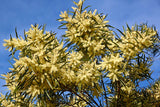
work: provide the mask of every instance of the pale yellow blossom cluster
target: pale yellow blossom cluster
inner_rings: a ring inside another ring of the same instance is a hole
[[[21,47],[20,52],[19,59],[15,59],[14,68],[9,69],[13,72],[12,73],[5,75],[6,79],[7,84],[12,93],[17,89],[21,91],[25,91],[34,98],[36,96],[43,93],[43,89],[50,89],[50,87],[51,87],[49,83],[51,82],[55,84],[55,86],[58,85],[53,82],[55,82],[55,78],[59,78],[57,77],[63,74],[60,70],[57,74],[57,72],[59,68],[63,65],[60,58],[65,57],[65,52],[64,54],[65,49],[62,50],[63,46],[63,43],[60,44],[55,37],[56,36],[52,33],[46,32],[44,35],[43,30],[38,29],[38,25],[34,26],[32,25],[30,31],[26,32],[27,36],[27,40],[25,40],[24,45],[22,42],[22,46],[16,45],[18,44],[15,38],[9,40],[5,40],[5,42],[4,46],[9,47],[13,47],[17,49],[17,47]],[[53,79],[49,78],[49,74],[53,76]],[[9,43],[12,42],[12,45]],[[41,84],[40,86],[38,85]]]
[[[64,78],[67,82],[72,84],[73,83],[77,85],[81,85],[81,89],[82,88],[90,86],[92,86],[95,84],[93,83],[98,83],[99,76],[102,74],[98,71],[98,66],[96,65],[96,61],[90,62],[92,61],[83,61],[81,60],[83,56],[84,55],[80,52],[73,52],[71,53],[66,57],[68,57],[67,60],[68,63],[65,64],[63,68],[66,73],[64,73]]]
[[[38,29],[38,26],[32,26],[30,30],[25,33],[29,36],[27,36],[27,40],[25,42],[29,45],[23,45],[21,48],[20,52],[19,59],[14,58],[15,62],[13,65],[14,67],[9,69],[13,72],[2,76],[6,77],[6,82],[8,86],[8,87],[12,94],[17,90],[17,92],[24,92],[28,93],[28,94],[32,99],[37,98],[38,95],[46,93],[43,91],[45,90],[49,90],[51,89],[55,91],[55,92],[66,89],[67,90],[72,90],[70,89],[73,85],[81,88],[79,89],[83,89],[89,86],[93,86],[98,83],[99,76],[101,75],[96,64],[96,61],[85,61],[81,60],[84,56],[82,52],[76,52],[72,51],[71,53],[65,52],[67,48],[63,48],[63,43],[59,43],[56,39],[54,34],[51,34],[47,32],[44,35],[43,30]],[[10,46],[9,42],[6,42],[5,46],[11,47]],[[16,48],[16,42],[15,44],[14,41],[12,46],[15,46],[14,48]],[[6,40],[8,41],[13,41],[11,40]]]
[[[9,100],[7,100],[5,99],[5,95],[1,94],[0,95],[0,101],[3,101],[1,103],[2,105],[0,106],[5,107],[15,107],[15,104]]]
[[[67,30],[64,35],[66,44],[57,40],[54,33],[50,32],[44,32],[44,29],[40,29],[38,25],[32,26],[26,34],[25,40],[20,36],[16,38],[12,38],[8,40],[5,40],[4,46],[12,52],[13,60],[15,61],[13,64],[13,68],[10,68],[10,73],[1,76],[5,77],[7,87],[12,95],[13,102],[5,99],[3,94],[0,98],[1,106],[12,107],[19,106],[17,102],[25,103],[29,99],[39,107],[45,105],[48,107],[52,107],[59,105],[63,107],[84,107],[88,105],[86,102],[90,103],[94,98],[103,97],[105,94],[106,102],[107,97],[106,93],[112,94],[113,96],[110,101],[114,99],[118,101],[119,95],[123,96],[125,100],[129,102],[129,96],[135,92],[135,82],[143,80],[142,74],[150,75],[149,63],[146,61],[146,57],[138,59],[141,54],[145,54],[144,50],[148,48],[153,48],[153,44],[157,41],[155,37],[158,33],[153,29],[143,25],[140,30],[137,27],[127,28],[119,38],[114,35],[113,30],[110,30],[104,15],[98,14],[97,10],[91,11],[83,10],[82,7],[84,0],[79,0],[79,2],[73,2],[77,7],[72,7],[73,11],[70,13],[65,11],[61,13],[59,21],[61,21],[63,26],[65,26]],[[69,92],[74,96],[70,98],[69,105],[57,102],[56,95],[63,99],[63,94]],[[156,88],[154,88],[155,96],[156,99],[160,99],[160,85],[156,83]],[[14,57],[15,50],[20,52],[18,58]],[[111,85],[104,86],[107,78]],[[27,105],[30,107],[34,106],[32,102]],[[93,95],[93,99],[89,97]],[[123,94],[127,94],[127,97]]]
[[[121,65],[123,64],[123,59],[118,52],[117,54],[113,55],[115,54],[112,54],[109,56],[106,55],[103,59],[102,57],[103,62],[101,62],[100,67],[102,67],[102,69],[105,69],[105,72],[109,72],[107,76],[108,77],[112,80],[113,80],[113,82],[117,81],[118,79],[118,77],[120,77],[122,73],[122,72],[123,71],[119,70]]]
[[[13,78],[11,73],[6,73],[8,74],[3,75],[5,74],[1,74],[1,76],[5,77],[6,84],[9,85],[6,87],[10,90],[11,90],[12,93],[14,89],[15,91],[17,83],[15,82],[11,82],[14,80],[12,79],[16,80],[14,79],[16,78]]]
[[[71,51],[73,52],[69,54],[68,57],[69,66],[73,67],[77,67],[76,68],[80,66],[81,62],[80,60],[82,59],[83,55],[83,53],[81,52],[77,52]]]
[[[1,92],[0,95],[0,97],[1,107],[21,107],[22,103],[23,103],[23,99],[21,99],[25,96],[20,95],[20,93],[15,96],[12,97],[12,100],[12,101],[10,99],[6,99],[5,96],[5,94],[4,96]],[[29,102],[27,106],[30,107],[34,107],[34,104],[33,103]],[[11,102],[14,101],[13,100],[19,102],[17,103]]]
[[[146,48],[152,47],[155,40],[154,36],[157,35],[157,30],[156,32],[153,28],[149,28],[145,25],[143,25],[141,30],[137,30],[137,26],[133,26],[132,29],[128,28],[126,29],[128,30],[124,31],[120,41],[116,39],[113,39],[113,42],[110,43],[113,44],[109,46],[109,48],[113,48],[115,50],[121,50],[123,54],[123,57],[128,59],[129,58],[134,58],[138,53],[143,51]]]
[[[27,42],[20,36],[21,39],[17,38],[19,39],[14,38],[9,40],[5,40],[3,41],[7,42],[2,45],[6,47],[7,50],[9,47],[9,51],[11,51],[13,46],[15,48],[18,50],[22,50],[24,46],[28,45],[30,43],[28,42]]]
[[[108,21],[103,20],[105,19],[105,15],[101,16],[101,15],[97,13],[97,10],[94,10],[93,14],[92,11],[82,11],[82,5],[84,1],[85,0],[80,0],[79,3],[77,3],[75,2],[76,7],[72,7],[74,14],[75,15],[69,15],[66,11],[62,12],[61,13],[59,21],[65,21],[64,25],[67,27],[67,31],[66,32],[65,37],[68,37],[70,42],[74,43],[79,46],[82,50],[90,56],[94,56],[99,55],[105,53],[107,42],[105,41],[107,41],[113,37],[112,31],[109,30],[106,26],[108,22]]]

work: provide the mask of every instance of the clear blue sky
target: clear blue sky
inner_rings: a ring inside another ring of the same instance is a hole
[[[57,32],[57,36],[60,38],[61,34],[65,31],[58,30],[57,27],[61,24],[57,21],[55,20],[59,18],[60,11],[66,11],[64,10],[70,9],[71,11],[71,6],[73,6],[72,0],[1,0],[0,3],[0,74],[5,73],[9,71],[8,68],[11,67],[8,61],[9,57],[8,58],[9,53],[3,46],[3,39],[9,39],[9,35],[11,34],[15,37],[15,28],[16,26],[18,30],[18,34],[23,35],[23,29],[27,30],[29,29],[31,24],[35,24],[36,23],[40,25],[43,24],[47,24],[46,29],[48,31],[52,30]],[[109,24],[110,24],[120,29],[127,23],[130,25],[139,24],[146,22],[150,25],[152,25],[152,24],[156,26],[159,32],[160,32],[160,0],[86,0],[85,5],[85,6],[90,4],[92,9],[96,9],[101,13],[108,14],[107,20],[110,20]],[[151,69],[155,70],[155,71],[151,77],[156,78],[160,77],[160,72],[159,68],[160,60],[157,58]],[[3,80],[0,80],[0,92],[5,89],[1,87],[4,82]]]

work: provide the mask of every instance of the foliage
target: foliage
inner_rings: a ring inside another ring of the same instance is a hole
[[[151,79],[151,71],[150,67],[153,61],[153,54],[157,53],[159,44],[159,39],[157,31],[154,27],[149,27],[145,24],[140,25],[136,25],[130,28],[127,24],[127,28],[122,31],[113,27],[105,20],[106,16],[97,12],[97,10],[91,11],[92,10],[87,11],[87,8],[83,8],[84,0],[80,0],[79,2],[74,2],[75,7],[72,7],[73,11],[67,11],[61,12],[60,19],[58,19],[61,23],[60,28],[64,27],[66,31],[64,35],[64,41],[59,41],[55,36],[56,34],[52,32],[45,32],[44,27],[43,28],[31,25],[29,31],[24,33],[24,38],[20,36],[16,33],[16,38],[10,38],[9,40],[5,40],[4,46],[11,52],[12,57],[15,62],[11,65],[13,66],[8,73],[2,75],[6,81],[6,85],[10,91],[5,95],[1,94],[0,103],[2,107],[52,107],[56,106],[63,107],[83,107],[88,106],[95,107],[93,106],[102,107],[119,107],[123,106],[130,107],[152,106],[154,105],[158,107],[160,99],[160,80],[156,81],[152,86],[145,89],[140,89],[139,83],[142,81]],[[16,58],[15,54],[18,50],[19,54],[18,58]]]

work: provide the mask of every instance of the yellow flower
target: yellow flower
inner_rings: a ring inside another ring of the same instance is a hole
[[[66,11],[64,11],[64,14],[62,11],[60,17],[64,18],[68,18],[68,15]]]
[[[111,70],[110,70],[107,76],[108,77],[114,82],[119,80],[118,77],[120,77],[122,72],[123,71],[118,71],[117,69],[113,70],[115,69]]]

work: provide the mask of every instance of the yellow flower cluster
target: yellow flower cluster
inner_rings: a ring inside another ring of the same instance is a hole
[[[14,105],[10,100],[6,100],[5,97],[5,95],[1,94],[0,95],[0,101],[3,101],[1,102],[2,106],[3,107],[15,107],[15,103]]]
[[[145,30],[145,32],[137,31],[136,31],[134,27],[132,27],[132,31],[130,32],[128,29],[125,33],[126,37],[122,36],[121,38],[123,42],[121,46],[120,44],[120,47],[125,56],[125,57],[129,57],[130,56],[134,57],[136,54],[137,53],[141,51],[145,48],[147,48],[151,46],[152,46],[153,41],[152,39],[154,38],[151,38],[157,34],[157,32],[150,28],[146,28],[148,27],[146,25],[143,30]]]
[[[120,56],[118,52],[117,54],[113,55],[115,54],[112,54],[109,56],[106,55],[103,59],[102,57],[103,62],[101,62],[100,67],[102,67],[102,69],[105,69],[105,72],[109,72],[107,76],[108,77],[112,80],[113,80],[114,83],[117,79],[118,81],[118,77],[120,77],[122,73],[122,72],[123,71],[119,70],[121,65],[124,64],[122,62],[123,58],[121,57]]]
[[[12,97],[12,100],[14,100],[20,103],[14,103],[10,100],[8,98],[8,101],[5,97],[5,94],[4,96],[1,92],[0,95],[1,107],[21,107],[21,102],[23,102],[23,99],[21,98],[25,97],[19,94],[15,95],[17,96]],[[34,107],[34,104],[30,102],[28,105],[28,107]]]
[[[92,83],[98,83],[99,76],[102,74],[98,71],[98,68],[96,64],[96,61],[90,62],[92,61],[83,61],[81,60],[83,56],[82,52],[73,52],[72,50],[72,54],[71,52],[67,57],[67,61],[66,65],[64,65],[63,69],[65,69],[63,70],[67,72],[62,75],[66,75],[63,77],[67,82],[72,84],[73,83],[77,85],[81,85],[81,89],[83,86],[83,88],[89,86],[93,86],[94,84]]]
[[[123,34],[125,35],[121,36],[121,40],[120,41],[116,39],[113,39],[113,42],[110,43],[113,44],[108,47],[110,48],[116,48],[113,50],[121,50],[123,54],[123,57],[127,59],[130,58],[134,58],[136,55],[137,54],[146,48],[151,47],[155,40],[154,36],[158,34],[157,33],[153,28],[149,28],[145,25],[143,25],[141,31],[137,30],[137,26],[133,26],[132,29],[128,28],[127,29]]]
[[[66,11],[62,12],[61,13],[59,21],[65,21],[64,25],[66,26],[68,30],[66,32],[65,37],[68,37],[70,42],[74,43],[79,46],[80,50],[81,49],[90,56],[94,56],[99,55],[105,52],[105,45],[107,45],[105,40],[108,40],[113,37],[112,31],[109,30],[106,26],[108,22],[108,21],[103,20],[105,19],[105,15],[101,16],[101,15],[97,13],[97,10],[94,10],[93,14],[91,11],[82,11],[82,5],[84,1],[85,0],[81,1],[81,0],[77,3],[75,2],[76,7],[72,7],[72,8],[74,11],[74,15],[69,15]]]
[[[80,60],[82,59],[83,55],[84,54],[80,52],[76,52],[72,51],[73,52],[69,54],[68,57],[69,66],[73,67],[77,67],[75,69],[80,66],[81,62]]]
[[[20,50],[20,54],[19,59],[15,59],[14,68],[10,68],[11,71],[12,69],[12,76],[14,72],[14,75],[11,80],[11,75],[7,74],[7,76],[5,76],[7,81],[8,87],[11,91],[12,92],[17,88],[18,88],[17,84],[22,85],[23,83],[23,87],[21,87],[21,91],[27,89],[27,93],[29,93],[34,97],[39,94],[44,92],[39,91],[41,90],[46,89],[50,89],[49,82],[55,82],[55,81],[50,79],[49,76],[50,75],[54,76],[54,75],[62,65],[61,60],[60,58],[65,57],[65,52],[64,54],[65,49],[62,50],[63,46],[63,43],[60,44],[55,37],[56,36],[52,33],[46,32],[47,33],[43,34],[43,30],[38,29],[38,25],[34,26],[32,25],[30,31],[26,32],[27,36],[27,40],[23,41],[23,40],[19,42],[18,39],[13,38],[12,40],[5,40],[5,42],[4,46],[9,47],[13,47],[18,50],[19,49]],[[61,75],[61,72],[58,74]],[[57,77],[59,76],[57,75],[55,76]],[[41,84],[41,86],[38,85]],[[11,42],[12,44],[9,43]],[[25,43],[20,43],[23,42]]]
[[[97,66],[96,65],[96,61],[85,61],[81,60],[84,56],[82,52],[78,52],[72,51],[71,53],[67,52],[65,52],[67,48],[63,49],[63,43],[60,43],[56,40],[55,35],[51,34],[47,32],[43,35],[43,30],[38,29],[38,26],[31,26],[31,28],[27,33],[26,31],[27,36],[27,40],[24,42],[28,45],[23,45],[19,47],[21,47],[19,59],[15,59],[14,68],[9,69],[13,72],[12,73],[2,76],[6,77],[6,81],[9,89],[13,93],[17,88],[21,92],[27,91],[25,92],[32,96],[32,99],[36,97],[37,95],[44,94],[44,90],[48,89],[48,90],[52,89],[56,92],[57,91],[64,90],[64,88],[68,88],[70,89],[73,85],[81,87],[82,89],[89,86],[94,86],[92,85],[98,84],[98,79],[101,74],[98,70]],[[6,40],[5,46],[17,48],[16,43],[17,45],[17,42],[15,38],[12,40]],[[12,45],[9,44],[12,41]]]
[[[45,95],[47,96],[46,101],[45,99],[46,106],[56,106],[57,99],[53,96],[49,97],[48,92],[52,91],[55,95],[59,92],[70,92],[75,95],[74,98],[69,99],[72,106],[87,106],[86,102],[79,97],[82,96],[86,100],[90,100],[89,94],[91,93],[93,97],[99,97],[105,93],[109,92],[109,94],[113,94],[111,89],[118,91],[119,90],[125,92],[129,96],[132,92],[135,87],[134,78],[141,81],[142,77],[140,74],[149,74],[150,70],[148,66],[149,64],[145,62],[145,57],[141,62],[137,62],[138,55],[145,49],[152,47],[156,40],[157,39],[153,37],[157,35],[157,32],[155,30],[144,25],[140,30],[136,27],[128,28],[123,32],[121,37],[115,37],[114,33],[107,26],[108,21],[105,21],[105,16],[97,13],[97,9],[93,11],[95,12],[83,10],[82,7],[84,0],[80,0],[78,3],[74,2],[77,7],[72,7],[74,13],[70,14],[65,11],[61,13],[59,21],[62,21],[62,25],[66,26],[67,30],[64,37],[66,37],[65,41],[68,43],[65,49],[63,43],[64,42],[59,42],[56,38],[54,33],[50,32],[44,32],[44,29],[38,28],[38,25],[34,26],[32,25],[28,32],[25,33],[26,36],[24,40],[21,36],[16,38],[12,38],[8,40],[3,40],[5,41],[4,46],[11,51],[13,56],[15,51],[19,50],[19,57],[14,59],[15,63],[13,64],[13,68],[10,68],[11,72],[4,75],[8,89],[11,90],[11,94],[15,94],[18,96],[12,98],[16,102],[22,102],[26,100],[30,97],[31,99],[36,101],[38,107],[43,105],[43,100],[37,97]],[[2,106],[12,107],[13,106],[19,106],[9,101],[5,100],[3,95],[0,96],[0,102],[2,99]],[[107,78],[110,79],[113,86],[105,88],[103,81]],[[156,94],[156,99],[160,99],[159,93],[160,85],[158,84],[156,89],[154,90]],[[119,96],[115,94],[112,98],[117,100]],[[29,107],[31,107],[34,105],[30,102]],[[122,85],[123,82],[126,85]],[[85,92],[86,96],[83,96]],[[117,83],[119,86],[116,87]],[[66,106],[62,104],[61,106]]]
[[[7,42],[2,45],[6,47],[7,50],[9,47],[9,51],[13,50],[12,49],[12,47],[14,47],[18,50],[22,50],[23,47],[29,44],[20,36],[21,39],[17,38],[19,39],[14,38],[10,40],[5,40],[3,41]]]

